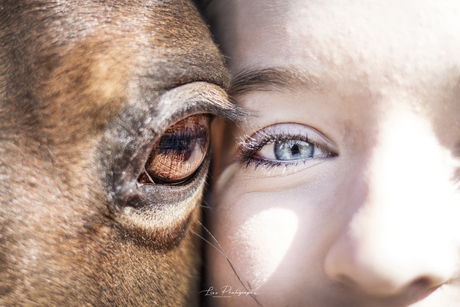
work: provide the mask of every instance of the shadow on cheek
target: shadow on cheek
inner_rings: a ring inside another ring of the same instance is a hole
[[[290,248],[298,231],[299,218],[295,212],[288,209],[272,207],[254,214],[242,224],[231,239],[234,250],[244,250],[249,257],[244,260],[239,258],[238,262],[247,267],[247,274],[254,277],[251,280],[252,286],[256,289],[272,276],[282,262]]]

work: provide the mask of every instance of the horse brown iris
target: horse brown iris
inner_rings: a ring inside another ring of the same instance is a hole
[[[201,114],[191,116],[181,120],[167,129],[159,141],[154,147],[146,164],[145,171],[139,179],[139,183],[150,183],[171,184],[180,183],[190,178],[200,166],[206,156],[210,141],[210,118],[208,115]]]

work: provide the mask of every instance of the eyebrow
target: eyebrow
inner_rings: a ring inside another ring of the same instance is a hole
[[[296,88],[301,87],[308,90],[317,89],[319,84],[318,77],[305,71],[294,68],[274,67],[273,68],[253,69],[246,69],[239,72],[232,78],[229,90],[229,94],[232,96],[242,95],[248,92],[259,91],[267,91],[275,89]]]

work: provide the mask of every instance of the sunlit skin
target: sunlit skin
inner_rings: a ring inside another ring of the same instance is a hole
[[[213,206],[208,218],[210,230],[236,267],[243,284],[249,283],[259,303],[264,306],[365,307],[437,307],[460,306],[460,187],[460,1],[392,1],[216,0],[207,9],[235,80],[232,92],[237,103],[257,114],[238,125],[228,125],[222,128],[233,135],[217,145],[217,152],[221,152],[214,185]],[[224,286],[246,291],[226,260],[215,248],[207,251],[209,284],[219,291]],[[233,295],[227,298],[206,298],[213,306],[258,306],[253,297]],[[240,78],[244,72],[258,80]],[[285,144],[296,144],[289,152]],[[311,145],[317,149],[306,154]]]

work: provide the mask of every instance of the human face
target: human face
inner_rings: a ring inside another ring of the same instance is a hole
[[[262,306],[369,307],[399,306],[428,307],[456,306],[460,300],[459,266],[460,222],[460,198],[458,187],[460,160],[460,51],[460,1],[322,1],[228,0],[213,3],[208,11],[215,16],[216,30],[233,75],[232,93],[236,102],[256,114],[237,126],[226,126],[233,138],[222,143],[218,149],[225,153],[218,167],[219,176],[214,187],[214,205],[209,217],[210,230],[236,268],[241,283],[223,255],[213,248],[207,251],[210,285],[218,292],[231,286],[233,290],[256,292],[255,298]],[[227,298],[209,299],[218,306],[257,306],[255,299],[249,295],[230,293]]]

